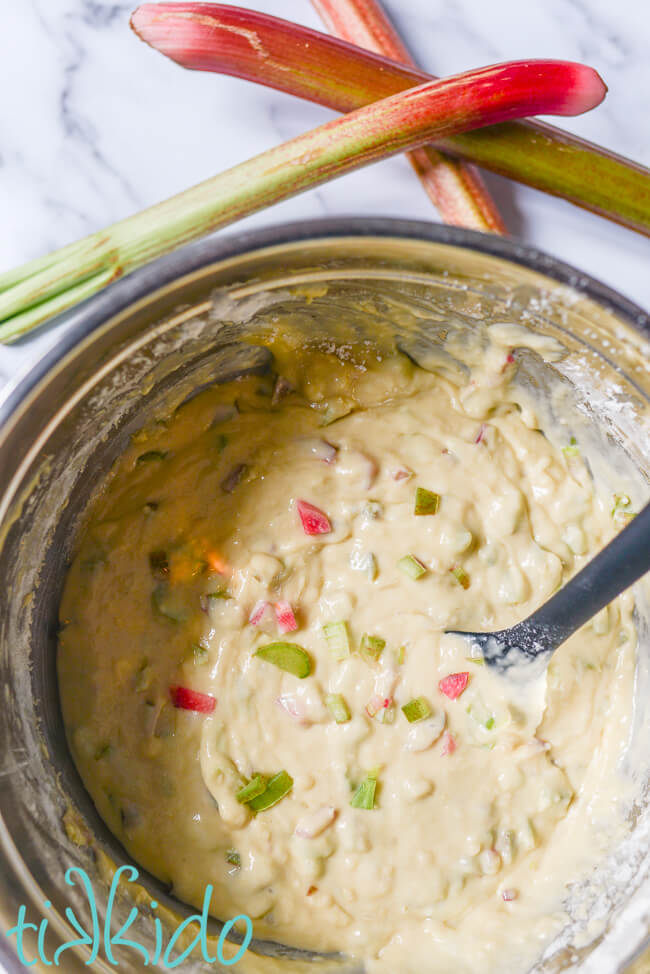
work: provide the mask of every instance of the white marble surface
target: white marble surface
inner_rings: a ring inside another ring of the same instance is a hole
[[[106,225],[324,121],[331,113],[314,105],[233,79],[185,72],[141,44],[127,27],[132,0],[0,0],[0,271]],[[437,74],[445,74],[509,58],[562,57],[585,61],[599,69],[611,90],[604,105],[586,117],[562,120],[563,126],[650,166],[650,0],[433,0],[386,0],[388,8],[422,65]],[[489,181],[513,234],[573,263],[650,309],[650,241],[550,197],[494,177]],[[404,159],[396,157],[255,215],[238,226],[262,225],[311,216],[346,214],[386,214],[437,220],[437,216]],[[17,346],[0,349],[0,383],[28,367],[60,334],[51,329]],[[258,0],[250,6],[316,27],[320,24],[308,0]]]

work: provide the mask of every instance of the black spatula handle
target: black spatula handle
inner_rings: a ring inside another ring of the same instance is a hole
[[[547,602],[525,620],[509,631],[509,642],[513,642],[520,629],[522,641],[530,644],[540,640],[548,650],[555,649],[581,626],[646,573],[650,570],[650,504],[647,504],[609,544]]]

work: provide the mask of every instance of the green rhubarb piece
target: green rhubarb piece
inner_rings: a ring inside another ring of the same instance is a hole
[[[192,644],[191,648],[193,656],[194,665],[201,665],[207,662],[209,657],[208,650],[203,646],[199,644]]]
[[[432,714],[432,709],[424,697],[419,697],[413,699],[403,706],[401,709],[409,723],[413,723],[428,717]]]
[[[438,513],[442,497],[438,494],[421,487],[416,488],[414,511],[414,515],[434,515]]]
[[[376,520],[382,518],[384,511],[382,503],[376,500],[368,500],[363,504],[362,513],[363,517],[367,520]]]
[[[289,774],[283,770],[274,775],[267,783],[265,790],[260,794],[248,802],[248,807],[255,812],[259,812],[267,809],[278,803],[282,799],[290,792],[293,786],[293,780]]]
[[[470,578],[467,572],[460,566],[452,566],[451,572],[463,589],[468,589],[470,586]]]
[[[187,606],[181,602],[176,594],[171,591],[166,582],[160,582],[154,589],[152,593],[152,605],[155,613],[173,622],[180,623],[187,621],[190,614]]]
[[[409,554],[398,560],[398,566],[402,572],[412,579],[417,580],[427,573],[427,568],[418,558],[411,554]]]
[[[278,641],[259,648],[254,655],[265,661],[270,663],[282,670],[302,679],[308,676],[311,672],[311,660],[305,650],[297,644],[283,641]]]
[[[145,657],[140,663],[134,677],[134,687],[137,692],[143,692],[148,689],[151,684],[153,677],[153,671],[149,663]]]
[[[375,581],[378,574],[378,567],[377,560],[374,554],[370,552],[353,552],[350,556],[350,564],[352,569],[356,571],[360,571],[364,572],[370,581]]]
[[[369,662],[375,662],[378,660],[386,646],[386,642],[382,637],[371,635],[364,633],[361,640],[360,647],[360,653],[365,660]]]
[[[368,810],[372,810],[374,807],[377,782],[376,778],[376,774],[370,773],[359,785],[354,794],[350,802],[350,807]]]
[[[322,630],[330,651],[336,660],[342,661],[350,656],[350,643],[347,622],[343,621],[337,621],[324,624]]]
[[[569,444],[564,446],[562,450],[566,457],[575,457],[580,455],[580,450],[576,439],[573,435],[569,440]]]
[[[611,516],[620,521],[625,521],[630,520],[635,517],[635,512],[630,510],[631,500],[628,495],[623,494],[618,495],[614,495],[614,505],[611,511]]]
[[[348,415],[352,412],[351,406],[340,400],[336,400],[327,404],[325,408],[320,426],[325,427],[329,426]]]
[[[137,464],[145,464],[154,461],[163,461],[168,455],[168,451],[154,450],[149,450],[137,457]]]
[[[265,792],[267,788],[267,779],[260,774],[256,774],[249,782],[236,792],[235,796],[237,801],[242,804],[247,804]]]
[[[624,509],[629,507],[631,503],[629,496],[625,494],[615,494],[613,498],[614,504],[611,511],[611,515],[614,516],[619,510]]]
[[[468,706],[467,711],[468,715],[478,724],[488,730],[493,730],[496,725],[495,715],[488,709],[481,699],[477,698]]]
[[[208,593],[207,594],[207,598],[217,600],[226,600],[231,598],[231,595],[227,588],[224,586],[216,589]]]
[[[350,711],[346,702],[341,694],[327,694],[325,698],[325,702],[328,709],[332,715],[336,723],[347,723],[351,718]]]

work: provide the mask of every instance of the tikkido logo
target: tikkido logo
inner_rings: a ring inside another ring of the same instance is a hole
[[[65,874],[65,883],[72,887],[80,885],[86,894],[91,922],[89,931],[84,928],[71,907],[65,909],[65,918],[79,936],[61,944],[50,959],[45,956],[45,937],[49,921],[46,917],[37,925],[26,920],[26,906],[20,906],[16,925],[5,933],[7,937],[16,939],[16,952],[19,960],[27,969],[39,961],[46,966],[59,966],[65,950],[87,946],[92,950],[85,964],[91,966],[102,950],[106,961],[117,968],[120,962],[114,955],[114,947],[128,948],[141,954],[144,967],[160,965],[168,969],[178,968],[199,947],[204,961],[209,964],[217,962],[224,967],[234,966],[243,956],[251,943],[253,933],[252,920],[243,913],[225,923],[217,942],[215,956],[210,956],[207,929],[213,885],[207,884],[201,913],[188,916],[175,930],[165,948],[162,922],[154,912],[158,906],[156,900],[150,901],[150,913],[154,927],[155,946],[153,952],[137,941],[125,938],[125,934],[141,914],[135,905],[117,933],[110,934],[113,908],[121,877],[135,883],[140,874],[134,866],[124,865],[116,871],[112,880],[103,923],[99,919],[96,897],[90,880],[84,869],[76,867],[69,868]],[[234,926],[239,923],[244,927],[245,933],[241,943],[232,957],[226,958],[223,952],[224,944]],[[25,939],[28,931],[36,933],[37,957],[27,958]],[[178,956],[171,957],[180,941],[193,932],[187,928],[199,925],[195,937]],[[49,910],[52,905],[48,899],[43,906]]]

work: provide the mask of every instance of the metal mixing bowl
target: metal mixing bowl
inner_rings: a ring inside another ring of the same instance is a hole
[[[638,504],[647,498],[650,467],[649,319],[637,306],[572,268],[510,240],[418,222],[346,219],[312,222],[201,242],[138,272],[77,308],[61,341],[0,403],[0,765],[0,932],[13,928],[21,903],[32,922],[49,918],[44,940],[48,954],[72,933],[64,917],[68,905],[89,924],[89,906],[83,888],[63,881],[67,868],[81,865],[92,878],[100,919],[106,911],[106,868],[126,862],[124,852],[99,819],[79,779],[66,747],[57,695],[55,660],[58,603],[75,528],[88,499],[128,440],[145,419],[177,404],[198,386],[269,366],[264,332],[287,324],[309,341],[326,340],[341,344],[370,340],[387,347],[399,347],[426,368],[461,377],[463,367],[445,348],[447,336],[481,335],[486,323],[509,320],[559,340],[566,352],[553,366],[529,350],[522,352],[517,379],[536,391],[550,429],[563,421],[556,403],[563,401],[599,484],[614,491],[622,481]],[[640,646],[633,738],[625,766],[635,777],[636,804],[630,810],[631,832],[593,875],[570,894],[570,924],[535,971],[619,972],[646,943],[650,905],[648,700],[650,648],[648,605],[642,585],[637,593]],[[276,958],[249,954],[236,967],[242,973],[278,971]],[[1,937],[0,962],[12,974],[23,969],[14,952],[15,938]],[[182,916],[187,913],[154,879],[144,876],[143,887]],[[86,947],[63,953],[60,966],[71,974],[84,970]],[[316,960],[289,952],[284,962],[290,972],[312,971]],[[129,935],[150,943],[152,924],[145,910]],[[128,972],[143,969],[140,955],[120,951],[119,967]],[[350,967],[343,961],[328,958],[317,965],[324,973]],[[124,919],[133,902],[121,897],[116,913]],[[585,943],[585,916],[589,916],[596,942]],[[99,954],[91,969],[113,970]],[[201,962],[187,961],[182,970],[207,969]],[[25,955],[35,956],[32,936]]]

